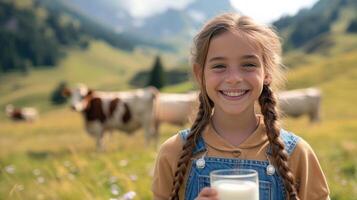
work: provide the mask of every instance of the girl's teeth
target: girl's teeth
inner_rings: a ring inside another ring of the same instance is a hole
[[[240,92],[224,92],[223,90],[223,94],[227,95],[228,96],[235,97],[243,95],[245,92],[246,91]]]

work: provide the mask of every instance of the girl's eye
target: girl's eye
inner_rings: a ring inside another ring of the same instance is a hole
[[[245,67],[249,67],[247,68],[255,67],[258,65],[251,63],[247,63],[242,65]]]
[[[225,65],[217,64],[219,65],[214,65],[213,64],[212,69],[221,69],[225,68]]]

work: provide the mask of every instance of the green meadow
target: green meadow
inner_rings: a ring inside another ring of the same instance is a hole
[[[88,50],[69,49],[65,58],[54,69],[32,70],[28,76],[16,74],[0,77],[0,158],[0,199],[86,199],[90,200],[109,199],[120,199],[135,192],[135,199],[153,199],[150,191],[152,174],[157,148],[152,146],[145,147],[142,130],[132,135],[113,133],[105,136],[106,152],[96,152],[94,142],[85,132],[80,114],[70,111],[68,105],[54,106],[49,103],[50,93],[61,80],[66,80],[72,85],[78,82],[83,82],[95,89],[118,90],[131,88],[127,83],[136,72],[151,67],[155,53],[148,51],[135,51],[130,53],[114,49],[99,41],[94,41]],[[284,56],[284,61],[289,66],[287,89],[293,89],[314,86],[322,89],[322,121],[312,125],[306,117],[283,119],[282,123],[285,128],[294,132],[308,141],[317,154],[328,181],[331,192],[331,200],[346,200],[357,199],[357,85],[357,36],[347,35],[334,38],[339,44],[321,54],[307,54],[300,52],[292,52]],[[7,119],[3,111],[8,102],[20,106],[36,106],[40,112],[40,118],[34,123],[17,123]],[[180,127],[164,124],[160,129],[160,143],[184,127]],[[183,92],[193,88],[192,83],[187,82],[163,89],[168,92]],[[173,56],[168,55],[162,60],[170,67],[175,66]]]

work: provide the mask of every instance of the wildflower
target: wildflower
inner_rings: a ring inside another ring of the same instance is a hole
[[[117,186],[119,185],[113,184],[111,186],[111,191],[112,195],[117,196],[118,196],[120,192],[120,188]]]
[[[40,177],[36,177],[38,178],[36,179],[39,184],[41,184],[45,182],[45,178],[41,176]]]
[[[74,180],[76,178],[73,174],[69,173],[67,176],[69,180]]]
[[[124,200],[130,200],[134,199],[135,195],[136,197],[136,192],[132,191],[125,193],[122,198]]]
[[[38,169],[34,169],[33,172],[33,173],[35,176],[39,176],[41,173],[42,172]]]
[[[130,180],[135,181],[138,179],[137,175],[133,174],[132,174],[129,176]]]
[[[117,177],[113,176],[112,176],[110,177],[109,178],[109,183],[112,184],[117,182]]]
[[[20,184],[16,186],[16,190],[19,191],[23,191],[24,189],[24,185]]]
[[[15,168],[13,165],[9,165],[5,167],[5,171],[10,174],[14,174],[16,169]]]
[[[124,159],[125,160],[122,160],[119,162],[119,166],[124,167],[128,165],[128,160]]]
[[[65,161],[64,162],[64,166],[69,168],[71,166],[71,162],[67,160]]]

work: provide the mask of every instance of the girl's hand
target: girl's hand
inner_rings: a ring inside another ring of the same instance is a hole
[[[195,200],[219,200],[218,198],[218,194],[216,190],[212,188],[208,187],[206,187],[202,189],[198,196]]]

